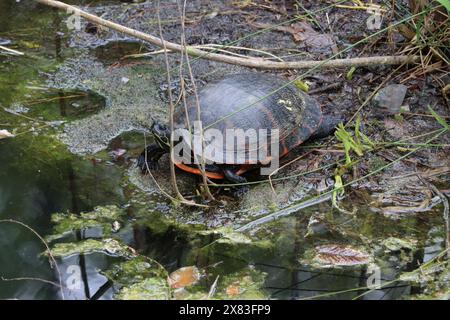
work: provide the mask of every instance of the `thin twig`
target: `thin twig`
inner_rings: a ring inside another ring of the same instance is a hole
[[[189,57],[187,50],[185,34],[185,16],[186,0],[185,0],[182,8],[180,8],[181,14],[181,23],[182,31],[181,36],[182,40],[181,42],[185,49],[186,56],[186,60],[191,82],[193,87],[196,104],[197,112],[197,121],[199,126],[200,136],[201,141],[202,145],[200,167],[201,174],[207,198],[210,200],[215,200],[209,189],[208,184],[208,179],[206,175],[205,164],[205,145],[203,133],[203,128],[201,118],[201,108],[197,89],[190,62]],[[194,156],[196,156],[194,149]]]
[[[8,278],[0,277],[0,280],[3,281],[7,282],[18,281],[36,281],[52,285],[62,289],[61,285],[55,282],[48,280],[40,278],[30,277],[26,277]],[[67,286],[66,288],[68,289]],[[69,290],[71,290],[70,288]]]
[[[70,10],[72,14],[76,14],[92,22],[153,44],[159,47],[163,47],[166,52],[168,50],[180,52],[185,49],[189,55],[214,61],[253,68],[268,69],[309,69],[313,67],[332,68],[355,67],[379,65],[395,65],[414,62],[419,58],[416,56],[382,56],[342,59],[336,59],[325,61],[289,61],[285,62],[275,61],[268,61],[256,58],[243,58],[208,52],[199,49],[192,46],[188,46],[184,49],[180,44],[173,43],[151,35],[101,18],[72,6],[59,1],[49,0],[35,0],[37,2],[67,11]]]
[[[37,231],[36,231],[31,227],[24,223],[13,219],[1,219],[0,223],[10,223],[17,224],[29,230],[39,238],[39,239],[44,245],[51,261],[50,266],[54,265],[58,275],[60,290],[61,288],[61,298],[65,301],[65,297],[63,289],[62,278],[60,270],[56,261],[47,243]]]
[[[171,80],[170,71],[169,73],[170,68],[167,51],[166,45],[166,41],[163,40],[163,35],[160,16],[160,1],[158,0],[157,5],[157,13],[158,25],[160,34],[160,38],[164,51],[165,62],[167,71],[168,92],[169,104],[170,108],[169,112],[170,130],[170,163],[170,168],[172,185],[176,194],[176,196],[180,201],[189,203],[190,201],[186,200],[180,192],[177,185],[176,179],[174,159],[173,152],[174,154],[174,144],[172,135],[174,131],[174,121],[173,117],[174,113],[174,106],[172,98]]]

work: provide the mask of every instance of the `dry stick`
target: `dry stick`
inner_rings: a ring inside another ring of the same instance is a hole
[[[28,277],[9,278],[0,277],[0,280],[3,281],[7,282],[20,281],[36,281],[48,284],[55,286],[59,288],[63,288],[58,283],[48,280],[40,278]],[[72,289],[67,289],[70,290]]]
[[[160,40],[162,44],[164,51],[165,62],[167,71],[168,90],[169,104],[170,108],[169,113],[170,129],[171,135],[174,132],[174,121],[173,117],[174,111],[174,105],[172,99],[171,78],[169,70],[170,70],[166,45],[165,41],[163,40],[163,36],[161,23],[160,16],[160,1],[158,0],[157,5],[157,16],[159,29],[161,40]],[[178,199],[179,200],[184,203],[188,203],[192,202],[184,198],[180,192],[177,185],[176,178],[174,160],[174,144],[173,140],[171,136],[170,139],[170,154],[169,161],[170,165],[171,179],[174,190]]]
[[[25,54],[19,51],[15,50],[2,46],[0,46],[0,50],[2,50],[6,51],[7,55],[8,54],[16,55],[21,56]]]
[[[229,49],[243,50],[245,51],[254,52],[269,56],[270,57],[279,61],[283,62],[283,58],[276,56],[276,55],[260,49],[249,48],[247,47],[237,46],[227,45],[226,48]],[[223,45],[215,44],[208,44],[204,45],[198,45],[194,47],[201,49],[204,48],[208,49],[213,48],[219,48],[223,47]]]
[[[202,145],[202,151],[201,158],[200,169],[205,190],[207,196],[209,200],[214,200],[214,198],[210,191],[208,184],[208,179],[206,175],[205,166],[205,145],[203,133],[203,128],[201,120],[201,110],[199,98],[198,93],[190,62],[187,50],[185,32],[185,16],[186,0],[185,0],[182,9],[180,7],[181,15],[182,36],[181,34],[182,41],[182,45],[186,51],[186,60],[190,77],[191,82],[193,86],[196,103],[197,113],[197,119],[199,127],[200,133],[200,137]],[[194,153],[195,156],[195,150]]]
[[[165,51],[169,50],[180,52],[184,50],[191,56],[198,57],[214,61],[253,68],[268,69],[306,69],[322,67],[323,68],[333,68],[370,66],[377,65],[397,65],[416,61],[418,57],[414,56],[382,56],[342,59],[337,59],[326,61],[290,61],[286,62],[272,61],[265,61],[260,59],[235,57],[203,51],[192,46],[188,46],[184,49],[181,45],[163,40],[163,39],[121,25],[101,18],[72,6],[59,1],[49,0],[34,0],[40,3],[76,14],[92,22],[106,27],[164,48]]]
[[[65,297],[63,289],[62,278],[60,270],[56,261],[47,243],[38,232],[26,224],[22,222],[16,220],[10,219],[1,219],[0,223],[10,223],[17,224],[24,227],[29,230],[39,238],[39,239],[44,245],[51,261],[50,265],[54,265],[56,270],[58,274],[59,285],[61,289],[61,296],[64,301]]]
[[[183,68],[184,64],[180,62],[180,68],[179,72],[180,80],[181,91],[180,95],[180,99],[182,99],[187,122],[187,128],[191,128],[188,110],[187,107],[186,94],[185,85],[183,77]],[[211,195],[211,199],[214,199],[210,193],[209,188],[207,184],[207,177],[201,167],[201,171],[202,177],[205,185],[207,189],[208,195]],[[185,42],[184,31],[184,20],[183,11],[181,14],[182,24],[182,28],[183,28],[181,40],[182,45],[183,47]],[[184,56],[184,51],[181,51],[181,54],[180,61],[183,62]],[[193,82],[192,72],[190,69],[191,81]],[[193,155],[195,160],[197,160],[197,155],[196,157],[195,152]],[[194,91],[196,95],[197,93],[196,88],[194,85]],[[192,133],[190,130],[190,137],[192,137]]]

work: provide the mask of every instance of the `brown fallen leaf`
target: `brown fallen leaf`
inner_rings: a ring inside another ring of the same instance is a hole
[[[200,273],[197,267],[193,266],[187,266],[189,267],[184,267],[177,270],[171,273],[168,278],[168,282],[171,287],[175,289],[180,288],[182,288],[193,285],[193,284],[197,283],[200,278]]]
[[[416,206],[390,206],[384,207],[382,208],[382,212],[386,215],[406,214],[410,214],[430,211],[433,207],[441,202],[438,197],[433,197],[435,198],[429,198],[419,203],[418,202]]]
[[[315,248],[317,253],[313,259],[323,265],[342,266],[351,266],[367,264],[369,261],[369,255],[350,247],[339,245],[323,245]]]
[[[234,283],[230,285],[226,288],[226,293],[229,297],[233,297],[239,295],[241,293],[241,289],[238,283]]]
[[[9,137],[14,137],[13,133],[12,135],[8,130],[0,130],[0,139],[11,138]]]
[[[295,42],[302,42],[311,49],[315,49],[321,51],[325,50],[329,50],[333,51],[337,49],[334,41],[329,34],[322,34],[316,31],[308,24],[304,22],[297,22],[288,26],[273,26],[269,24],[249,21],[249,24],[257,28],[261,28],[263,29],[270,28],[277,31],[290,33],[293,37]]]

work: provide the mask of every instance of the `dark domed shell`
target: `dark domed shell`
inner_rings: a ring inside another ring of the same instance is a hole
[[[322,113],[317,101],[300,90],[294,85],[274,76],[261,73],[245,73],[226,76],[220,80],[209,84],[199,91],[198,96],[201,112],[201,119],[206,141],[206,145],[215,147],[215,154],[207,154],[208,160],[218,163],[239,164],[257,164],[261,158],[254,151],[261,151],[261,148],[266,148],[267,154],[266,160],[270,159],[271,153],[270,146],[272,129],[279,129],[279,154],[282,156],[307,139],[316,131],[322,120]],[[232,144],[219,140],[208,140],[208,133],[209,129],[215,129],[222,133],[226,141],[226,129],[242,129],[245,133],[249,129],[254,129],[261,133],[260,129],[267,129],[267,143],[263,143],[262,135],[258,135],[257,139],[246,139],[234,140]],[[187,99],[188,118],[181,102],[175,111],[174,120],[176,128],[188,128],[188,124],[193,131],[193,122],[197,120],[197,97],[193,95]]]

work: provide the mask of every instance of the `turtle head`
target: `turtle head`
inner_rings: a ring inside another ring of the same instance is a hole
[[[165,149],[169,148],[170,144],[169,140],[170,136],[170,129],[164,124],[157,120],[155,120],[152,125],[151,130],[151,131],[155,138],[155,142],[162,148]]]

